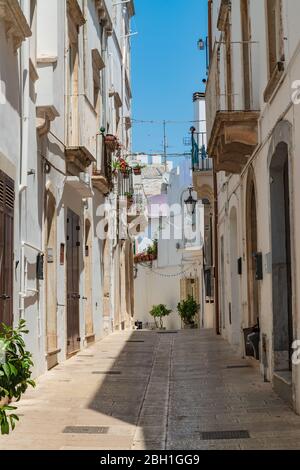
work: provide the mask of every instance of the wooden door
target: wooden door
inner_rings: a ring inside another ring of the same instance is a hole
[[[67,300],[67,355],[69,356],[75,354],[80,348],[80,335],[79,304],[80,300],[79,283],[79,270],[80,238],[80,218],[72,211],[68,209],[67,220]]]
[[[84,302],[85,322],[85,332],[87,344],[93,342],[95,338],[94,332],[93,319],[93,307],[92,296],[93,294],[92,285],[92,227],[90,221],[86,220],[85,225],[85,256],[84,260],[85,280],[85,297],[83,298]]]
[[[14,191],[14,181],[11,179],[0,170],[0,323],[4,323],[11,326],[13,322],[13,264],[14,254],[13,250],[14,236],[14,200],[15,196]]]

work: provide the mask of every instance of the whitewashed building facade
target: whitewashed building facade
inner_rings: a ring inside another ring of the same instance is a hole
[[[0,320],[12,325],[22,318],[26,320],[29,331],[27,343],[34,356],[35,377],[112,331],[131,327],[133,310],[133,258],[131,241],[119,238],[114,210],[120,195],[118,177],[112,177],[111,164],[117,149],[123,156],[131,151],[130,26],[130,21],[134,13],[133,1],[115,4],[110,0],[0,0],[0,168],[1,172],[0,267]],[[119,147],[112,148],[107,135],[115,135]],[[105,202],[109,210],[100,209]],[[100,231],[106,233],[106,238],[99,236]]]
[[[300,3],[292,0],[219,0],[208,1],[209,18],[210,68],[206,92],[208,151],[213,158],[217,174],[219,277],[220,310],[216,319],[222,333],[237,349],[241,354],[245,354],[244,329],[258,325],[259,343],[256,359],[266,380],[272,381],[275,389],[300,413],[300,368],[293,359],[293,346],[300,333],[299,300],[299,228],[299,161],[297,157],[300,144],[298,128],[300,116],[299,96],[300,57],[299,53],[300,37],[297,21],[300,13]]]

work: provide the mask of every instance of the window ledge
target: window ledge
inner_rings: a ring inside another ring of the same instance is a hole
[[[6,32],[7,36],[12,38],[14,50],[16,52],[26,38],[30,37],[32,34],[30,27],[22,10],[17,0],[0,0],[0,18],[4,21],[6,28]]]
[[[264,92],[264,100],[266,103],[269,102],[279,84],[284,73],[284,62],[277,62],[275,67],[272,73],[266,88]]]

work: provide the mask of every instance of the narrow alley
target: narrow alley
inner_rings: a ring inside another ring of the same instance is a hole
[[[300,449],[300,419],[273,392],[270,384],[263,382],[258,370],[245,361],[238,358],[226,342],[211,331],[189,331],[159,333],[142,331],[115,333],[44,375],[38,381],[37,389],[28,392],[17,407],[22,419],[13,435],[0,438],[0,449],[120,450],[125,448],[134,450],[211,449]]]

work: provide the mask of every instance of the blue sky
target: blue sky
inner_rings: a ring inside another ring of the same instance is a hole
[[[207,32],[207,0],[135,0],[136,16],[133,20],[132,31],[138,31],[139,35],[132,37],[132,77],[133,99],[133,118],[138,120],[163,121],[164,119],[174,121],[191,121],[193,117],[192,95],[196,91],[203,91],[204,87],[202,81],[206,74],[205,67],[206,61],[205,52],[197,50],[197,42],[200,37],[206,38]],[[133,148],[134,152],[162,153],[163,131],[162,123],[148,124],[133,123]],[[167,125],[168,153],[190,151],[189,147],[184,147],[183,139],[188,133],[191,122]]]

